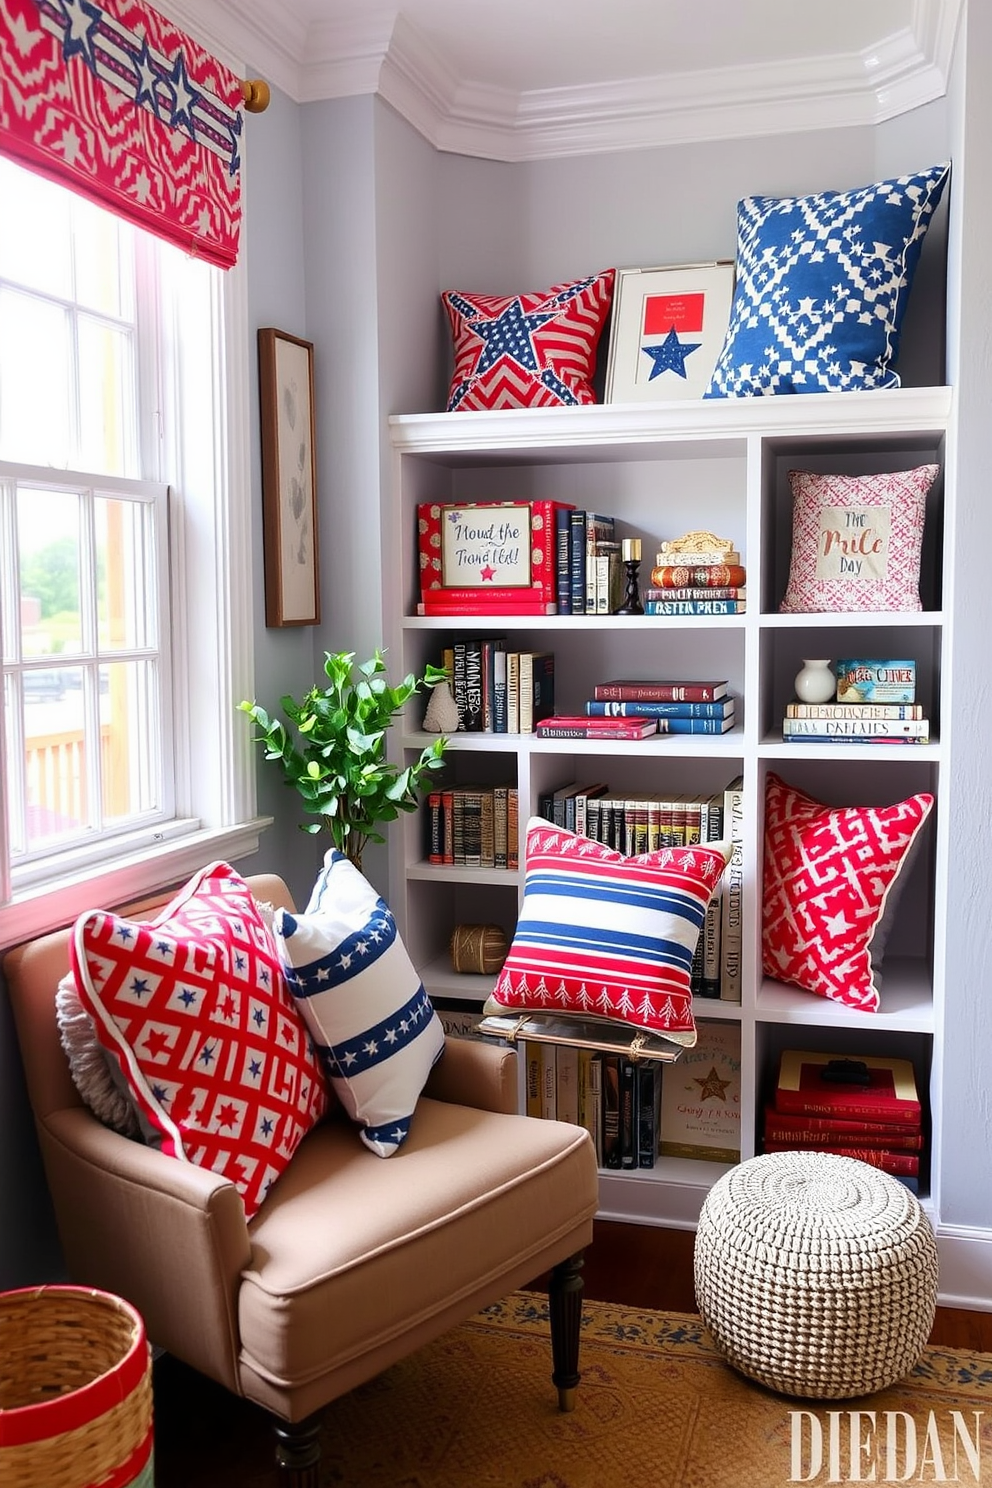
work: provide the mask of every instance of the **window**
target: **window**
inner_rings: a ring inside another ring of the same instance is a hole
[[[90,906],[98,883],[107,902],[163,886],[211,857],[240,855],[257,845],[251,760],[234,721],[236,701],[251,692],[251,603],[247,519],[228,499],[247,422],[243,369],[231,379],[231,346],[245,335],[243,276],[199,263],[55,184],[0,158],[0,649],[3,713],[0,753],[0,944],[33,933]]]

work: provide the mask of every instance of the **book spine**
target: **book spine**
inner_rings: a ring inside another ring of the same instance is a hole
[[[572,615],[571,576],[571,510],[558,504],[555,513],[556,600],[558,614]]]
[[[689,564],[665,565],[654,566],[651,572],[651,586],[661,589],[692,587],[740,587],[746,584],[746,569],[740,565],[716,564],[693,565]]]
[[[542,1045],[532,1042],[525,1042],[524,1051],[526,1086],[525,1106],[527,1116],[541,1118],[542,1112],[541,1049]]]
[[[445,866],[454,864],[454,794],[453,789],[443,789],[442,794],[443,855],[442,860]]]
[[[545,1119],[557,1119],[557,1072],[556,1049],[553,1044],[543,1043],[539,1045],[540,1053],[541,1101],[541,1116]]]
[[[452,647],[453,657],[453,680],[452,689],[459,716],[458,731],[465,731],[466,727],[467,706],[466,697],[466,654],[464,641],[456,641]]]
[[[560,1045],[556,1047],[556,1116],[558,1120],[579,1125],[579,1049],[575,1046]]]
[[[637,1085],[637,1166],[642,1169],[654,1168],[658,1139],[658,1101],[660,1065],[647,1061],[642,1061],[635,1066]]]
[[[787,717],[783,723],[783,735],[787,737],[805,737],[832,736],[856,739],[864,737],[885,738],[924,738],[929,736],[929,722],[925,719],[851,719],[829,718],[811,719]]]
[[[649,600],[644,603],[644,614],[650,616],[674,617],[685,616],[722,616],[746,613],[746,601],[736,600],[717,600],[661,601]]]
[[[443,829],[442,794],[440,790],[429,792],[428,799],[428,860],[432,865],[443,865]]]
[[[571,614],[585,614],[585,568],[586,546],[586,512],[573,510],[570,515],[570,578]]]
[[[786,717],[792,719],[922,720],[924,716],[922,705],[913,703],[905,704],[878,704],[832,703],[821,704],[791,703],[786,706]]]
[[[534,725],[554,715],[555,685],[555,671],[554,654],[550,652],[534,653],[533,660],[533,686],[532,721]]]
[[[462,790],[462,831],[463,837],[464,867],[482,867],[482,792],[472,789]]]
[[[494,732],[494,703],[493,699],[494,677],[494,641],[490,638],[484,638],[481,643],[481,683],[482,705],[482,730],[486,732]]]
[[[508,865],[508,786],[494,786],[493,793],[493,839],[494,867],[498,869],[506,869]]]
[[[703,962],[700,996],[707,998],[720,998],[722,955],[722,904],[723,886],[722,879],[710,900],[705,912],[701,938],[703,942]],[[707,842],[719,842],[723,835],[724,811],[724,798],[722,794],[710,798],[708,805]]]
[[[633,1060],[622,1056],[620,1061],[621,1141],[621,1169],[632,1169],[637,1167],[638,1157],[638,1119],[637,1102],[638,1086],[636,1070]]]
[[[722,921],[721,925],[722,963],[720,996],[724,1001],[741,1002],[742,981],[741,962],[742,958],[743,894],[743,790],[737,781],[725,791],[724,804],[724,836],[731,842],[732,852],[723,876]]]
[[[519,796],[517,787],[509,787],[507,794],[507,870],[519,870]]]
[[[520,652],[507,652],[507,732],[516,733],[520,732],[519,711],[519,674]]]
[[[654,737],[658,730],[642,730],[631,727],[607,730],[586,727],[582,725],[566,725],[560,726],[546,722],[536,731],[537,737],[549,739],[591,739],[624,741],[641,740]]]
[[[726,682],[711,683],[707,682],[610,682],[595,684],[593,696],[596,701],[714,702],[726,696],[727,688]]]
[[[507,695],[507,655],[505,641],[494,646],[493,661],[493,732],[505,734],[508,730]]]
[[[741,600],[746,600],[747,596],[746,588],[737,586],[700,586],[698,587],[668,588],[649,587],[641,591],[641,598],[645,601]]]
[[[927,746],[930,742],[929,733],[916,736],[890,735],[874,733],[854,735],[832,733],[796,734],[789,733],[782,736],[785,744],[823,744],[843,746],[870,745],[908,747]]]
[[[619,1169],[621,1165],[621,1108],[620,1085],[620,1055],[604,1053],[602,1061],[603,1086],[602,1093],[603,1117],[603,1166],[608,1169]]]
[[[492,868],[496,866],[495,857],[494,794],[490,788],[480,792],[480,859],[479,866],[483,868]]]
[[[518,683],[519,699],[519,718],[518,727],[520,733],[532,733],[534,725],[533,714],[534,690],[534,652],[521,652],[519,656],[519,679]]]
[[[483,730],[483,690],[482,641],[477,639],[469,639],[464,644],[465,670],[465,711],[464,722],[466,731],[477,732]]]
[[[578,1073],[579,1095],[579,1123],[590,1133],[596,1152],[598,1165],[602,1165],[601,1057],[597,1051],[581,1048],[578,1050],[579,1060]]]
[[[531,591],[524,589],[517,591],[524,597],[517,599],[510,598],[502,599],[490,598],[486,601],[450,601],[442,599],[420,602],[417,613],[425,616],[444,617],[466,616],[486,619],[493,616],[543,616],[556,614],[554,602],[549,603],[541,598],[531,597]],[[491,595],[493,591],[486,591],[487,595]]]
[[[710,703],[633,701],[590,701],[586,703],[586,714],[591,717],[611,717],[675,719],[722,719],[733,716],[735,709],[733,699],[725,699]]]
[[[919,1158],[916,1154],[866,1147],[835,1146],[817,1147],[816,1150],[856,1159],[893,1175],[918,1177],[919,1169]],[[765,1152],[808,1150],[802,1143],[793,1141],[780,1142],[765,1140]]]
[[[923,1144],[922,1134],[908,1130],[904,1133],[894,1126],[872,1131],[869,1123],[845,1122],[824,1122],[822,1126],[811,1125],[813,1118],[799,1118],[795,1124],[785,1124],[783,1119],[770,1116],[765,1121],[765,1140],[817,1148],[834,1146],[876,1148],[892,1150],[921,1151]]]
[[[681,552],[676,555],[660,550],[655,554],[655,567],[662,568],[684,567],[696,571],[702,571],[712,569],[741,569],[740,553],[732,550],[719,552],[712,549],[699,549]]]
[[[453,804],[453,866],[466,866],[465,833],[464,829],[465,819],[465,790],[460,788],[454,788],[452,792]]]
[[[672,717],[659,720],[659,729],[674,734],[720,734],[730,731],[735,720],[732,713],[723,717],[701,718],[690,718]]]
[[[811,1091],[800,1089],[788,1089],[780,1086],[775,1092],[775,1106],[778,1113],[829,1118],[838,1117],[848,1120],[884,1121],[901,1126],[918,1126],[922,1118],[921,1107],[918,1101],[909,1100],[893,1103],[891,1099],[873,1099],[864,1089],[855,1093],[854,1087],[846,1087],[841,1102],[824,1100]]]

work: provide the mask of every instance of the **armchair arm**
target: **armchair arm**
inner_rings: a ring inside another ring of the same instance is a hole
[[[240,1196],[231,1181],[124,1137],[102,1126],[86,1109],[78,1107],[53,1111],[39,1127],[39,1137],[70,1279],[117,1293],[133,1303],[144,1316],[150,1340],[237,1392],[238,1332],[236,1302],[243,1269],[250,1260],[251,1246]]]
[[[433,1068],[424,1090],[425,1095],[443,1102],[496,1112],[516,1114],[519,1109],[517,1056],[513,1049],[497,1043],[489,1044],[477,1040],[447,1037],[443,1055]]]

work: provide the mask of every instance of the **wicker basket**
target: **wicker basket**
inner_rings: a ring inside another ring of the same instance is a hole
[[[738,1371],[784,1394],[821,1399],[860,1396],[885,1388],[907,1374],[919,1360],[930,1333],[936,1306],[938,1271],[937,1249],[932,1229],[915,1196],[896,1179],[860,1161],[825,1153],[800,1151],[764,1155],[746,1161],[720,1177],[705,1199],[696,1233],[694,1263],[697,1308],[717,1347]]]
[[[0,1294],[0,1488],[87,1488],[108,1482],[115,1488],[151,1488],[153,1480],[152,1382],[150,1353],[141,1316],[125,1301],[104,1292],[68,1286],[47,1286]]]

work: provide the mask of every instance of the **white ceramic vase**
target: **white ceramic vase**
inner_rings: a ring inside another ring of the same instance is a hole
[[[836,681],[828,659],[803,659],[802,667],[795,677],[794,682],[795,693],[799,701],[812,704],[826,703],[835,697]]]

